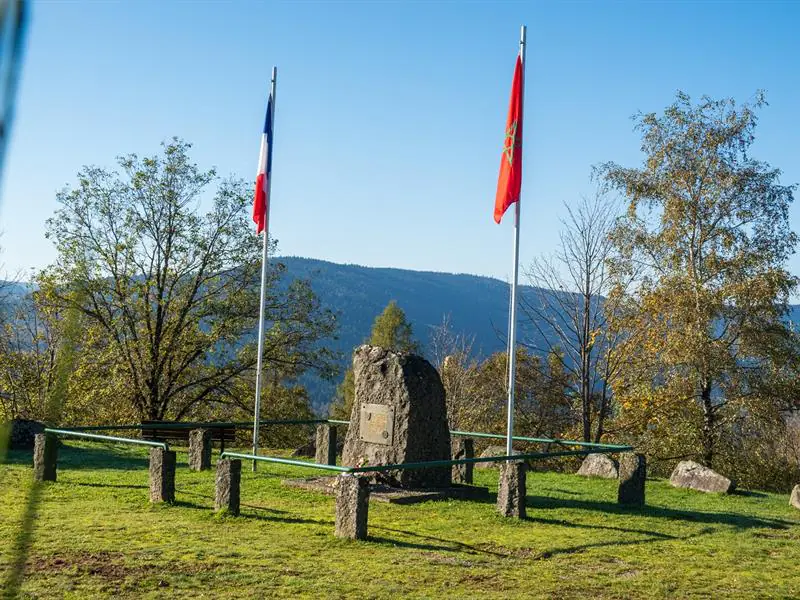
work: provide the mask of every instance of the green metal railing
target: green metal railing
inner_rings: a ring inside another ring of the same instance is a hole
[[[220,458],[234,458],[281,464],[346,473],[366,473],[418,469],[449,467],[454,465],[513,461],[520,460],[535,460],[554,457],[587,455],[591,450],[582,449],[578,450],[565,450],[554,452],[541,452],[489,457],[479,457],[459,459],[441,460],[356,467],[348,467],[313,463],[305,461],[275,457],[230,452],[226,451],[221,454]],[[592,448],[598,453],[613,453],[634,449],[630,446],[614,445],[605,445],[605,448]]]
[[[70,432],[97,431],[162,429],[167,427],[176,429],[217,428],[229,427],[242,428],[252,427],[252,422],[246,421],[237,422],[213,422],[209,423],[193,422],[179,422],[151,423],[109,426],[75,426],[57,430],[63,433]],[[599,453],[608,452],[621,452],[634,450],[632,446],[619,444],[605,444],[553,438],[540,438],[521,436],[512,436],[513,441],[533,443],[555,444],[561,446],[577,446],[591,449]],[[349,425],[349,421],[333,419],[287,419],[285,420],[264,420],[259,422],[263,426],[278,425],[312,425],[319,424],[342,425]],[[454,436],[495,439],[506,439],[506,435],[489,433],[452,430],[448,433]],[[125,438],[112,438],[108,436],[101,436],[96,439],[118,440],[139,443],[145,445],[159,444],[140,440],[129,440]],[[560,456],[565,455],[560,453],[543,453],[549,456]],[[274,457],[271,462],[285,461],[289,459],[278,459]],[[301,461],[295,461],[301,465],[312,464]],[[569,455],[576,454],[572,451]]]
[[[118,437],[87,433],[70,430],[45,428],[43,432],[60,436],[64,436],[95,440],[146,446],[161,448],[165,450],[169,450],[168,444],[164,442],[157,442],[144,440]]]
[[[587,450],[566,450],[564,451],[520,454],[492,457],[482,457],[407,463],[403,463],[391,465],[377,465],[351,468],[350,473],[357,473],[382,472],[396,470],[423,469],[426,468],[445,467],[462,464],[472,464],[490,462],[504,462],[522,460],[534,460],[558,456],[570,456],[587,454]],[[616,452],[616,450],[605,449],[604,453]]]
[[[326,470],[348,473],[352,471],[352,468],[334,465],[320,464],[298,460],[267,456],[238,453],[226,451],[220,454],[220,458],[235,458],[281,464]]]
[[[119,425],[95,426],[78,426],[64,427],[62,431],[92,431],[137,430],[172,428],[176,429],[219,428],[252,428],[254,422],[250,421],[230,422],[168,422]],[[298,419],[296,420],[269,420],[259,421],[260,425],[289,425],[322,424],[328,423],[347,424],[347,421],[331,421],[327,419]]]
[[[545,443],[570,446],[578,446],[601,449],[610,449],[616,451],[628,451],[634,448],[628,445],[610,444],[605,444],[572,440],[565,440],[554,438],[538,438],[519,436],[512,436],[512,440],[517,441],[540,443]],[[463,437],[471,437],[497,439],[501,439],[505,440],[507,436],[500,434],[493,434],[477,432],[457,431],[450,431],[450,435],[455,435]]]

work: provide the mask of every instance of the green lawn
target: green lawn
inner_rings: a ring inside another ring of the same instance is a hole
[[[261,598],[272,597],[345,598],[645,598],[800,597],[800,513],[788,505],[788,496],[753,492],[722,496],[672,489],[665,481],[647,481],[647,509],[627,510],[616,506],[616,482],[552,473],[528,473],[528,520],[522,521],[500,518],[491,502],[448,501],[402,506],[371,503],[368,542],[340,540],[333,537],[333,498],[280,485],[283,477],[318,474],[310,470],[263,464],[256,475],[243,468],[241,517],[220,517],[213,515],[214,472],[188,472],[185,453],[178,455],[177,502],[172,506],[151,506],[148,501],[146,449],[71,443],[60,452],[58,482],[32,487],[29,453],[10,453],[10,464],[0,466],[0,584],[12,591],[21,572],[21,598]],[[496,491],[497,470],[480,470],[475,481]]]

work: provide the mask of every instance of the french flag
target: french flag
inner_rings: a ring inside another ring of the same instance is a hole
[[[270,93],[262,136],[261,143],[253,206],[253,220],[256,224],[258,234],[267,229],[267,225],[269,209],[269,179],[271,174],[273,128],[273,97]]]

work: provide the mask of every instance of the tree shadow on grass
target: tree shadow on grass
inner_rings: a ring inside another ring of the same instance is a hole
[[[683,541],[714,533],[714,529],[710,527],[684,536],[676,536],[653,531],[610,527],[584,525],[554,520],[534,518],[523,519],[535,523],[543,523],[595,529],[603,529],[645,536],[634,540],[610,540],[551,549],[511,548],[489,543],[476,546],[457,541],[434,536],[425,535],[403,530],[381,527],[374,527],[370,529],[395,533],[436,543],[415,543],[384,537],[369,536],[369,541],[406,547],[444,552],[465,552],[469,554],[477,554],[488,555],[500,558],[524,558],[533,560],[550,558],[560,554],[575,554],[594,548],[640,545],[668,541]]]
[[[247,512],[241,512],[237,518],[254,520],[277,523],[291,524],[314,525],[324,526],[333,528],[335,524],[333,520],[326,521],[326,520],[301,517],[283,516],[277,516],[258,514],[249,511]]]
[[[567,555],[580,553],[595,548],[633,546],[668,541],[675,541],[684,542],[705,535],[711,534],[715,532],[714,528],[709,527],[697,532],[682,536],[674,536],[651,532],[651,536],[635,540],[624,540],[606,541],[582,544],[549,550],[545,550],[539,553],[535,558],[542,559],[547,559],[557,555]]]
[[[57,465],[58,469],[73,470],[100,470],[104,469],[115,470],[133,470],[147,468],[149,464],[149,459],[146,455],[138,455],[130,454],[130,447],[125,447],[125,451],[120,452],[121,446],[109,444],[99,443],[90,447],[74,447],[63,443],[59,448]],[[28,466],[32,468],[33,462],[32,451],[10,451],[6,459],[7,464]]]
[[[382,537],[378,537],[369,535],[367,541],[372,543],[389,545],[393,547],[398,547],[421,550],[440,552],[456,552],[460,549],[449,546],[438,545],[427,543],[417,543]]]
[[[3,578],[3,584],[0,590],[4,598],[17,598],[23,581],[25,566],[32,542],[37,514],[41,499],[43,489],[46,484],[42,482],[34,481],[29,490],[24,509],[19,531],[11,542],[10,553],[11,563],[10,568]]]
[[[287,514],[287,511],[252,504],[248,504],[240,502],[240,507],[254,510],[267,512],[275,514]],[[215,497],[209,494],[203,494],[195,492],[191,492],[179,489],[175,491],[182,495],[191,496],[208,500],[212,506],[215,500]]]
[[[472,554],[487,554],[505,558],[505,554],[492,550],[471,545],[455,540],[432,536],[399,529],[385,527],[373,526],[369,529],[400,534],[406,536],[416,538],[447,545],[416,544],[395,539],[371,536],[368,537],[369,541],[400,546],[440,551],[455,552],[466,552]]]
[[[545,496],[528,495],[526,506],[534,511],[558,509],[576,509],[623,515],[637,515],[672,520],[732,526],[740,529],[757,528],[786,529],[799,524],[797,522],[774,518],[758,517],[726,512],[708,512],[677,509],[648,505],[642,508],[632,508],[609,502],[560,498]]]
[[[149,489],[148,485],[120,484],[104,483],[82,482],[71,481],[66,485],[72,485],[82,487],[105,488],[132,489]]]
[[[748,497],[763,498],[767,497],[768,494],[751,490],[737,490],[732,491],[732,495]]]

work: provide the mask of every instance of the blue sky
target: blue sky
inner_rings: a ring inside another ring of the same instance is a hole
[[[659,111],[671,102],[676,90],[747,101],[757,89],[766,89],[770,105],[762,113],[752,154],[783,170],[782,183],[800,182],[799,41],[800,3],[588,2],[99,2],[35,2],[18,98],[17,116],[4,174],[2,212],[2,259],[9,272],[43,267],[56,257],[43,223],[56,210],[55,195],[85,163],[113,167],[115,156],[131,152],[154,154],[162,141],[176,135],[194,143],[193,156],[201,166],[254,179],[269,76],[273,64],[279,68],[271,232],[279,241],[279,253],[366,265],[481,274],[507,279],[511,269],[512,218],[493,224],[492,207],[520,24],[528,24],[525,157],[520,257],[523,264],[555,248],[563,205],[591,193],[590,166],[609,159],[633,167],[642,159],[630,116],[638,111]],[[790,213],[795,229],[800,229],[800,206]],[[800,275],[800,257],[793,258],[790,269]]]

